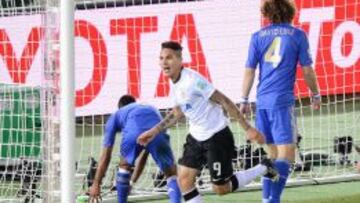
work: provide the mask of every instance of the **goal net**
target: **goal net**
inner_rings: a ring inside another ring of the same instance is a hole
[[[266,24],[260,16],[260,0],[160,0],[76,0],[74,29],[75,41],[76,129],[75,158],[76,162],[75,195],[84,195],[88,189],[100,154],[104,125],[109,115],[116,110],[119,97],[124,94],[132,94],[141,102],[153,105],[165,112],[170,108],[168,80],[162,75],[158,62],[161,41],[175,40],[182,44],[184,66],[196,70],[236,103],[240,101],[243,72],[251,34]],[[61,73],[59,65],[59,6],[57,1],[45,0],[2,0],[0,7],[0,201],[25,200],[39,200],[45,202],[59,202],[60,153],[59,116],[59,77]],[[310,108],[309,92],[299,70],[295,91],[297,99],[296,107],[298,134],[302,136],[298,144],[298,156],[288,184],[308,184],[359,179],[354,166],[359,157],[360,146],[360,95],[360,35],[360,3],[356,1],[341,1],[296,0],[297,9],[294,24],[307,32],[321,91],[322,103],[320,110],[315,111]],[[167,196],[162,177],[153,161],[149,158],[145,170],[133,189],[130,199],[157,198]],[[234,155],[234,170],[240,170],[256,165],[265,153],[260,146],[248,144],[240,127],[235,122],[230,125],[235,135],[237,151]],[[120,134],[114,148],[112,160],[102,186],[104,199],[116,199],[115,192],[111,190],[118,161]],[[181,156],[188,129],[187,121],[182,121],[170,130],[172,148],[177,159]],[[202,191],[211,190],[208,173],[205,169],[198,178],[197,184]],[[250,101],[255,102],[255,92],[253,87]],[[248,188],[259,187],[259,182],[254,182]]]

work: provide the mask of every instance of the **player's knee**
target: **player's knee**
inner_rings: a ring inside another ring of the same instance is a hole
[[[193,184],[194,184],[195,180],[194,180],[189,176],[185,173],[180,174],[182,173],[178,174],[178,183],[181,188],[192,188]]]
[[[169,168],[163,170],[165,171],[163,171],[166,177],[176,176],[177,174],[177,170],[176,165],[173,166]]]
[[[277,157],[275,158],[280,159],[285,159],[289,161],[289,162],[293,162],[295,158],[295,145],[291,144],[287,145],[282,145],[278,146],[278,150]]]
[[[213,187],[213,191],[218,195],[221,196],[226,194],[230,192],[230,186],[227,184],[221,185],[217,185],[213,184],[212,189]]]
[[[133,167],[129,165],[129,164],[124,162],[120,162],[119,164],[119,168],[120,168],[131,173],[133,171]]]
[[[182,174],[179,174],[178,177],[178,182],[181,187],[187,186],[189,184],[189,180],[187,179],[186,175]]]
[[[268,158],[272,159],[276,159],[278,155],[277,149],[276,146],[271,144],[272,145],[267,145],[265,149],[267,154],[268,154]]]

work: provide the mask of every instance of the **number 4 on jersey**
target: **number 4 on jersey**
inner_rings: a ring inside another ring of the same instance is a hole
[[[276,68],[280,62],[282,58],[280,54],[281,37],[275,37],[267,51],[265,55],[265,61],[273,64],[273,68]]]

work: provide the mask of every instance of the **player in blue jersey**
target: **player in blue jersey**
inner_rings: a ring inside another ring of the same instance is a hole
[[[263,180],[263,203],[279,203],[281,194],[285,186],[289,173],[290,167],[294,160],[295,156],[296,131],[294,109],[294,87],[296,76],[296,68],[298,63],[301,65],[304,78],[309,88],[312,92],[312,99],[313,105],[316,109],[320,107],[320,96],[315,73],[312,67],[313,62],[310,55],[308,39],[304,31],[291,25],[296,10],[293,1],[289,0],[265,0],[262,5],[261,10],[263,16],[269,20],[271,24],[255,33],[252,36],[249,48],[248,57],[244,74],[241,111],[245,113],[249,111],[248,96],[254,81],[255,73],[255,69],[259,66],[259,83],[257,87],[256,114],[256,127],[265,137],[265,141],[268,147],[269,156],[274,160],[274,165],[280,174],[280,181],[274,182],[264,176]]]
[[[171,203],[181,203],[181,193],[178,186],[176,178],[177,171],[169,141],[169,136],[164,132],[159,133],[157,137],[144,147],[136,143],[139,135],[145,131],[150,129],[161,121],[162,117],[157,109],[151,106],[136,103],[134,97],[129,95],[125,95],[120,98],[118,105],[119,109],[108,118],[105,129],[105,134],[103,140],[103,149],[92,187],[89,189],[90,196],[93,201],[97,201],[100,197],[100,188],[102,179],[104,176],[109,164],[113,147],[115,140],[116,133],[121,132],[122,136],[120,148],[120,161],[116,179],[116,187],[118,195],[118,202],[123,203],[127,202],[128,194],[131,186],[130,181],[135,161],[144,149],[146,153],[150,153],[159,168],[163,171],[167,178],[168,195]],[[144,159],[139,161],[142,162],[141,166],[135,166],[142,168],[145,163]],[[137,173],[136,176],[141,175]]]

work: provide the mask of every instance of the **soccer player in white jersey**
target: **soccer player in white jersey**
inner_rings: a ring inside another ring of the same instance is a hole
[[[164,74],[170,78],[171,82],[171,97],[174,103],[174,108],[161,122],[151,129],[143,133],[138,139],[139,143],[145,145],[151,141],[158,134],[177,122],[181,117],[185,116],[189,121],[189,131],[184,148],[183,154],[179,161],[178,182],[185,201],[189,203],[202,203],[202,198],[195,186],[195,182],[196,176],[206,163],[209,169],[214,192],[220,195],[222,195],[243,187],[257,177],[266,173],[270,177],[277,177],[277,171],[272,168],[270,161],[265,159],[262,163],[249,170],[233,173],[232,163],[232,159],[235,148],[233,135],[228,126],[228,119],[225,114],[224,110],[233,118],[235,118],[246,132],[247,138],[261,143],[263,136],[245,120],[237,107],[231,100],[216,89],[208,81],[195,71],[182,67],[182,48],[180,43],[170,41],[162,43],[160,55],[160,65]]]
[[[265,27],[252,35],[244,76],[241,110],[243,113],[249,110],[248,100],[248,96],[254,81],[255,71],[259,64],[259,84],[257,88],[256,113],[256,127],[265,137],[265,142],[268,147],[268,151],[270,158],[274,159],[274,166],[278,171],[280,175],[280,179],[275,183],[265,177],[263,179],[263,203],[279,203],[281,195],[289,175],[289,170],[291,163],[295,160],[296,134],[296,125],[294,111],[294,87],[296,76],[296,69],[298,62],[302,67],[303,77],[313,94],[312,99],[313,105],[317,110],[320,106],[320,96],[317,84],[316,76],[312,67],[312,61],[309,50],[309,44],[305,32],[300,29],[294,27],[290,24],[295,14],[295,7],[292,0],[265,0],[261,9],[263,16],[271,22],[271,25]]]

